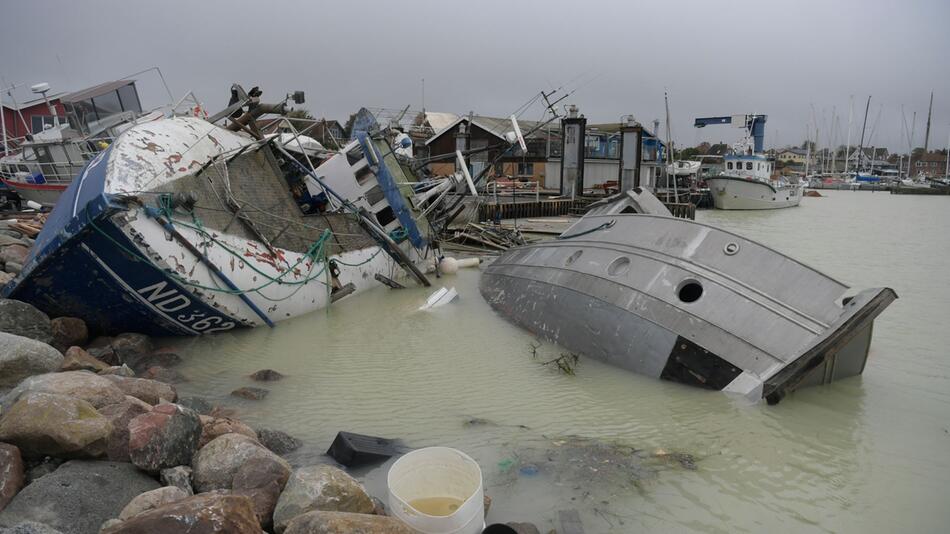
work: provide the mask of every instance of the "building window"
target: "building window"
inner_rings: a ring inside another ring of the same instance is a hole
[[[33,135],[41,132],[48,127],[55,126],[56,123],[54,117],[46,115],[33,115],[31,118],[31,128]]]
[[[517,172],[517,176],[534,176],[534,163],[518,163]]]

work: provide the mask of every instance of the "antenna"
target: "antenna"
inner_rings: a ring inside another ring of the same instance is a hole
[[[469,189],[473,196],[478,196],[473,180],[469,172],[467,164],[460,150],[456,150],[456,157],[462,173],[468,185]]]
[[[522,151],[526,154],[527,150],[526,143],[516,117],[513,113],[510,117],[510,120],[518,143]]]

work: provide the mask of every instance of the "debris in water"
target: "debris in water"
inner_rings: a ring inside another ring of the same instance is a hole
[[[343,465],[350,467],[382,462],[395,455],[400,453],[400,448],[396,440],[341,431],[337,435],[330,447],[327,454]]]

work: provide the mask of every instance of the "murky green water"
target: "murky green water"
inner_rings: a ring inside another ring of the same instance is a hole
[[[531,520],[544,530],[557,527],[558,510],[578,509],[587,532],[801,532],[946,532],[950,523],[950,301],[950,198],[897,196],[880,193],[831,191],[826,198],[805,198],[801,207],[770,212],[700,212],[697,218],[760,240],[856,287],[890,285],[901,297],[876,322],[870,360],[862,377],[797,392],[775,407],[743,404],[723,394],[652,380],[582,358],[575,376],[566,376],[540,363],[560,355],[558,347],[546,343],[532,357],[532,337],[496,316],[477,293],[478,271],[468,270],[444,280],[462,294],[458,302],[432,313],[415,311],[428,294],[426,290],[391,291],[383,288],[277,327],[177,342],[187,359],[181,369],[192,381],[179,387],[182,394],[201,395],[236,406],[239,417],[252,424],[286,430],[308,444],[290,458],[296,465],[318,461],[339,429],[403,439],[409,446],[446,445],[465,450],[481,464],[492,505],[489,521]],[[268,366],[289,376],[268,386],[271,395],[259,403],[229,398],[231,389],[252,383],[245,375]],[[376,496],[385,497],[385,466],[357,473]]]

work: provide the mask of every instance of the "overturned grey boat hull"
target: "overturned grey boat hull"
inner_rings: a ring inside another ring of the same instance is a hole
[[[558,240],[512,249],[486,267],[479,286],[484,297],[501,314],[535,334],[573,351],[641,374],[705,388],[728,391],[775,403],[797,387],[825,383],[862,373],[867,358],[874,318],[898,296],[889,288],[865,290],[845,299],[849,287],[765,246],[710,226],[666,216],[614,213],[586,215]]]

